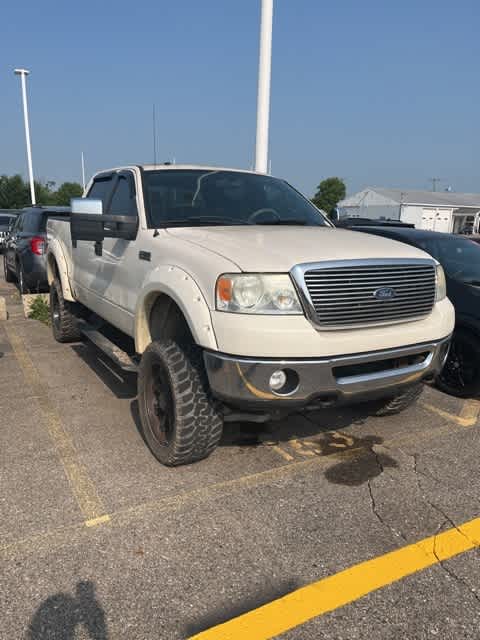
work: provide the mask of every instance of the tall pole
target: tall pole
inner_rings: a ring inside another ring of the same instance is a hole
[[[262,0],[260,36],[259,73],[258,82],[257,113],[256,149],[255,164],[255,171],[264,173],[268,173],[269,128],[270,102],[271,68],[272,42],[273,16],[273,0]]]
[[[28,170],[32,205],[36,205],[35,191],[33,173],[31,148],[30,133],[28,111],[26,88],[26,77],[30,72],[25,69],[15,69],[14,72],[16,75],[20,75],[21,79],[22,95],[24,118],[25,134],[26,138]]]
[[[84,154],[82,150],[81,154],[81,158],[82,176],[82,184],[84,192],[85,192],[85,185],[86,187],[85,178],[85,171]]]

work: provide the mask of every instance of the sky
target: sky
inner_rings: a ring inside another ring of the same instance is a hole
[[[114,1],[27,0],[2,4],[2,35],[0,39],[0,174],[27,173],[19,77],[13,75],[13,67],[29,68],[28,84],[34,176],[44,181],[81,180],[81,151],[85,153],[87,176],[98,170],[124,164],[153,162],[152,105],[156,105],[158,160],[251,168],[254,159],[260,0],[161,0]],[[429,177],[441,178],[437,190],[450,186],[456,191],[480,192],[479,146],[480,128],[480,37],[478,31],[480,8],[479,0],[361,0],[275,0],[274,15],[270,152],[273,174],[286,179],[310,197],[323,178],[336,175],[346,180],[348,194],[369,186],[430,189]]]

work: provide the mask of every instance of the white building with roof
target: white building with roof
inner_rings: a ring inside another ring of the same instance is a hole
[[[346,198],[338,203],[340,218],[351,217],[398,220],[408,223],[414,224],[416,228],[451,233],[460,233],[469,228],[474,228],[478,233],[480,224],[480,194],[466,193],[419,191],[371,187],[365,189]]]

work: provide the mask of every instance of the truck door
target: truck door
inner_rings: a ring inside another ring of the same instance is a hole
[[[102,267],[98,244],[97,245],[91,241],[77,240],[76,247],[72,247],[73,269],[73,281],[76,298],[93,311],[100,314],[101,310],[101,305],[95,292],[98,287],[98,275]],[[88,198],[98,199],[102,200],[104,211],[111,198],[116,173],[110,172],[109,173],[101,174],[96,177],[86,196]]]
[[[97,281],[98,294],[102,296],[109,307],[110,322],[130,335],[134,326],[134,314],[139,291],[143,282],[151,268],[151,263],[139,258],[139,247],[135,240],[129,240],[114,238],[104,238],[101,260],[103,267],[101,273],[102,279]],[[111,215],[132,216],[138,219],[135,177],[132,171],[123,171],[118,174],[112,197],[105,212]]]

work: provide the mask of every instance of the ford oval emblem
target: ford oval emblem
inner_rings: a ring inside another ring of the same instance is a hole
[[[390,300],[396,297],[396,293],[394,289],[390,287],[382,287],[373,292],[373,296],[378,300]]]

